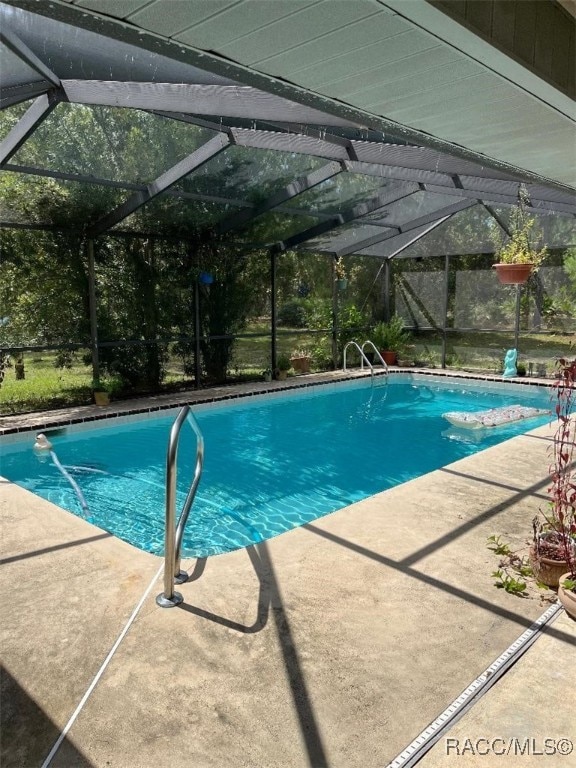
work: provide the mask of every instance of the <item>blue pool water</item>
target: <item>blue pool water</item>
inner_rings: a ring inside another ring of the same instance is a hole
[[[480,432],[452,428],[441,415],[448,411],[474,411],[517,403],[549,409],[548,393],[540,388],[494,385],[489,390],[475,382],[451,380],[439,382],[422,377],[392,377],[388,385],[380,378],[372,389],[368,381],[308,389],[302,394],[248,398],[221,405],[193,409],[205,438],[206,453],[205,468],[183,542],[184,556],[203,556],[232,550],[271,537],[547,422],[549,415]],[[58,458],[79,484],[90,511],[89,521],[142,549],[160,555],[163,551],[165,458],[168,435],[176,413],[147,416],[126,424],[106,423],[51,438]],[[0,474],[79,516],[83,511],[74,490],[50,460],[38,458],[32,450],[32,434],[25,441],[0,446]],[[178,512],[183,502],[192,476],[196,448],[192,431],[186,423],[181,434],[178,463]]]

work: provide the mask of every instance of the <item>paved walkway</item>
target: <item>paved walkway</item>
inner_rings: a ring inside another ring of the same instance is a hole
[[[181,587],[183,606],[165,611],[153,600],[162,588],[158,558],[140,551],[4,480],[0,486],[3,549],[0,634],[5,671],[2,692],[2,768],[40,766],[57,743],[51,765],[72,768],[204,768],[219,767],[282,768],[383,768],[550,605],[536,588],[523,600],[492,586],[497,557],[485,547],[487,536],[496,533],[519,548],[528,540],[532,516],[546,501],[549,428],[544,427],[385,492],[255,547],[196,562],[184,562],[193,579]],[[457,754],[470,741],[532,738],[537,748],[547,739],[576,739],[573,706],[576,623],[562,614],[525,655],[423,758],[421,766],[548,766],[574,768],[576,756],[509,756]]]

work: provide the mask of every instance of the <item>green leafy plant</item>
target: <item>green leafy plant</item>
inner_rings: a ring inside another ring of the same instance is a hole
[[[335,258],[334,267],[334,274],[336,280],[342,280],[346,279],[346,271],[344,263],[341,257]]]
[[[505,555],[507,556],[512,554],[509,544],[501,540],[501,537],[493,534],[487,540],[487,547],[496,554],[501,555]]]
[[[303,299],[294,299],[284,304],[279,308],[277,318],[278,324],[284,326],[294,328],[305,328],[307,324],[308,320],[305,302]]]
[[[377,324],[372,333],[372,338],[377,348],[401,354],[409,344],[411,340],[411,336],[409,332],[404,329],[404,324],[402,319],[399,315],[395,315],[387,322],[383,321]]]
[[[112,396],[116,396],[124,390],[125,386],[124,382],[120,376],[107,376],[102,378],[92,380],[91,387],[94,392],[105,392]]]
[[[535,218],[527,212],[527,207],[530,202],[526,189],[521,185],[519,189],[517,206],[513,209],[509,228],[510,236],[496,244],[495,258],[498,263],[505,264],[522,264],[527,263],[534,264],[537,268],[547,255],[547,248],[536,244],[540,237],[534,233]]]
[[[528,558],[513,551],[509,544],[498,535],[491,535],[487,540],[487,548],[501,557],[498,568],[492,575],[496,587],[503,589],[510,594],[522,597],[527,597],[527,579],[533,577],[533,571],[530,565]]]
[[[526,581],[519,579],[502,569],[498,569],[491,575],[496,579],[495,584],[496,587],[504,589],[507,593],[522,597],[528,596],[526,589],[527,585]]]
[[[285,354],[280,354],[277,358],[276,366],[278,370],[283,371],[288,371],[292,366],[292,364],[289,356]]]

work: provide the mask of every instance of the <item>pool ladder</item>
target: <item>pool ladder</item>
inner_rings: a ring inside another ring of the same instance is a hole
[[[357,349],[360,355],[361,369],[363,370],[365,362],[370,369],[372,381],[374,376],[374,366],[368,359],[365,353],[365,346],[371,347],[373,351],[376,355],[384,368],[387,377],[389,372],[388,366],[372,341],[366,340],[361,346],[355,341],[350,341],[345,345],[343,353],[343,370],[347,371],[347,349],[351,346]]]
[[[180,569],[181,561],[181,548],[183,535],[186,524],[196,493],[203,469],[204,453],[204,439],[196,420],[190,409],[190,405],[184,405],[171,428],[168,444],[166,464],[166,491],[165,538],[164,591],[156,597],[156,602],[160,607],[167,608],[176,606],[183,601],[182,595],[174,590],[174,584],[184,583],[188,578],[188,574]],[[194,476],[177,524],[175,520],[177,456],[180,432],[183,425],[187,419],[197,438],[197,450]]]

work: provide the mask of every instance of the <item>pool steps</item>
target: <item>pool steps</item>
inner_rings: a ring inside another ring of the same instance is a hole
[[[373,384],[374,376],[374,366],[368,359],[365,353],[365,348],[368,344],[378,357],[384,369],[387,378],[389,371],[388,366],[375,346],[374,343],[369,340],[365,341],[362,347],[355,341],[351,340],[345,345],[343,353],[343,371],[347,372],[347,349],[351,346],[357,350],[360,356],[361,364],[361,369],[363,370],[365,362],[369,368],[371,376],[371,381]]]

